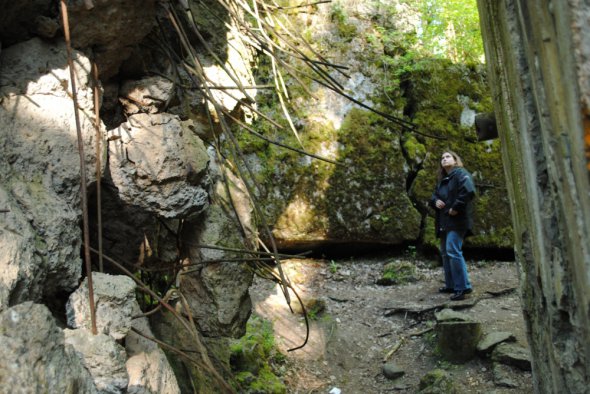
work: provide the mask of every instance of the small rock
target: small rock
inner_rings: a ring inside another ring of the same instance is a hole
[[[457,312],[451,309],[446,308],[437,313],[436,311],[435,315],[437,322],[473,322],[473,318],[470,316],[461,312]]]
[[[492,350],[497,345],[503,342],[511,342],[516,340],[515,336],[509,332],[493,332],[488,334],[478,343],[477,348],[478,352],[486,353]]]
[[[113,337],[101,333],[94,335],[88,330],[81,328],[76,330],[64,329],[65,343],[72,346],[76,354],[79,358],[92,377],[97,388],[102,393],[121,393],[127,390],[129,378],[125,365],[126,357],[125,349],[115,341]]]
[[[341,394],[341,390],[339,388],[335,387],[333,387],[329,392],[329,394]]]
[[[384,364],[382,369],[383,371],[383,375],[388,379],[393,380],[398,378],[404,375],[405,371],[400,368],[399,366],[394,363],[387,363],[385,364]]]
[[[510,368],[498,363],[494,363],[492,371],[493,373],[494,384],[501,387],[513,388],[517,388],[519,387],[517,383],[513,381],[510,377]]]
[[[511,365],[526,371],[531,371],[531,367],[530,352],[526,349],[520,346],[512,344],[502,343],[496,346],[492,354],[492,360],[507,365]]]

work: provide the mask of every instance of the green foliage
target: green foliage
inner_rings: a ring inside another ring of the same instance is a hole
[[[418,7],[422,14],[422,30],[420,38],[423,47],[430,55],[446,57],[454,62],[469,63],[480,63],[483,56],[483,44],[480,31],[478,10],[476,0],[423,0],[418,2]]]
[[[428,394],[442,393],[449,394],[453,394],[458,393],[456,386],[452,378],[445,370],[441,369],[434,369],[426,374],[420,379],[419,388],[419,393]]]
[[[339,267],[339,266],[333,259],[332,261],[331,259],[329,268],[331,273],[334,274],[338,271]]]
[[[310,320],[318,320],[325,310],[326,306],[325,301],[317,299],[313,299],[308,302],[307,309],[306,308],[307,315]]]

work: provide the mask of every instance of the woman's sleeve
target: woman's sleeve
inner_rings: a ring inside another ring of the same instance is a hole
[[[429,201],[428,200],[428,205],[433,208],[436,209],[437,209],[436,204],[436,200],[440,199],[439,198],[435,191],[431,197]]]
[[[475,195],[475,187],[471,176],[466,170],[459,175],[460,177],[457,184],[458,190],[456,199],[452,206],[452,209],[458,212],[462,212],[469,201],[471,201]]]

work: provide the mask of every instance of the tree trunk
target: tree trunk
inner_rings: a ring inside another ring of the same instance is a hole
[[[577,393],[587,392],[590,382],[590,68],[590,25],[588,21],[588,0],[478,0],[482,30],[507,182],[511,205],[515,237],[515,248],[521,274],[522,301],[532,355],[535,391],[542,393],[570,392]]]

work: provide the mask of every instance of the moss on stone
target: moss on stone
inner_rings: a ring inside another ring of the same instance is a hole
[[[422,61],[416,69],[403,76],[409,83],[405,93],[413,110],[412,117],[421,132],[436,136],[443,139],[428,138],[418,134],[415,139],[426,147],[425,158],[410,188],[410,195],[414,201],[433,217],[433,211],[429,211],[427,203],[436,184],[436,174],[438,170],[440,154],[447,149],[455,151],[462,157],[465,167],[472,173],[478,192],[475,202],[474,223],[474,236],[467,239],[466,246],[508,248],[512,247],[512,227],[508,196],[506,190],[499,141],[487,142],[474,142],[474,129],[461,126],[460,121],[463,106],[457,98],[462,96],[468,107],[478,112],[492,112],[491,100],[484,75],[476,68],[453,64],[444,60],[429,59]],[[424,234],[424,246],[437,246],[433,232],[435,227],[427,219]]]
[[[399,133],[389,128],[383,118],[367,110],[352,109],[346,117],[338,133],[341,146],[339,161],[344,165],[337,167],[330,180],[330,186],[325,195],[330,203],[327,210],[330,224],[330,234],[332,238],[361,240],[365,241],[399,243],[405,240],[417,239],[420,225],[420,215],[414,208],[406,192],[406,164],[401,150]]]
[[[394,261],[387,263],[384,267],[382,277],[377,282],[377,284],[384,285],[395,285],[408,283],[417,281],[416,265],[412,262],[408,261]]]
[[[451,376],[445,371],[441,369],[434,369],[421,378],[419,385],[419,394],[456,394],[459,392]]]
[[[279,364],[284,361],[284,356],[279,352],[274,343],[274,336],[271,323],[258,317],[252,317],[247,324],[246,333],[242,338],[233,341],[230,347],[231,353],[230,360],[240,392],[247,393],[286,393],[286,387],[273,370],[273,366]]]
[[[324,156],[327,146],[337,147],[335,158],[340,165],[334,166],[284,149],[254,141],[251,136],[240,136],[246,151],[256,159],[261,168],[256,177],[262,186],[259,197],[269,222],[274,225],[277,238],[286,240],[375,242],[396,244],[423,239],[423,246],[437,248],[438,243],[433,234],[432,214],[426,204],[435,186],[440,154],[446,149],[452,149],[462,156],[467,169],[473,173],[478,192],[475,216],[475,236],[468,238],[465,246],[512,248],[511,220],[498,142],[475,142],[474,127],[461,126],[461,115],[466,107],[477,112],[492,112],[492,104],[485,75],[480,67],[455,64],[445,59],[419,58],[407,45],[416,40],[375,28],[372,32],[372,43],[364,61],[388,67],[379,67],[378,76],[366,74],[374,80],[387,81],[387,86],[382,89],[386,94],[369,97],[375,107],[397,117],[404,117],[416,125],[416,131],[401,128],[396,124],[367,110],[352,107],[337,131],[328,120],[321,119],[307,100],[301,98],[305,90],[293,81],[287,81],[293,97],[292,112],[304,149]],[[294,146],[300,146],[283,119],[278,121],[286,127],[281,131],[268,122],[260,120],[253,126],[266,136]],[[270,94],[264,93],[259,106],[264,113],[279,114],[280,108]],[[336,12],[334,17],[338,23],[347,21],[346,14]]]
[[[347,11],[338,1],[332,5],[331,12],[331,21],[335,24],[336,30],[344,43],[349,42],[357,35],[357,30],[355,26],[350,22]]]

